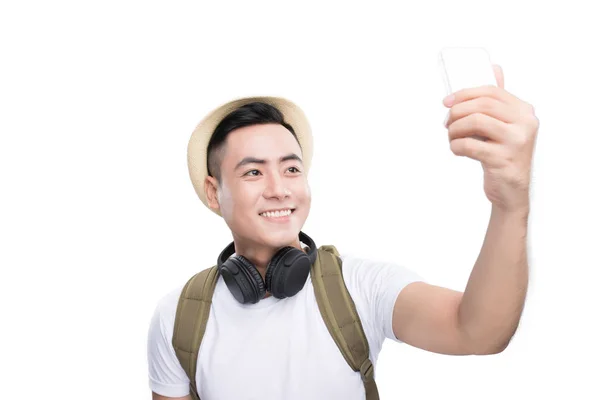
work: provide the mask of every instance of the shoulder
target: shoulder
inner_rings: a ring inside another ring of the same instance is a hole
[[[172,344],[175,318],[179,297],[183,288],[183,285],[170,291],[162,296],[157,302],[148,332],[147,351],[148,369],[150,385],[152,392],[168,397],[182,397],[188,394],[189,379],[180,364]]]
[[[369,286],[373,284],[380,283],[385,286],[394,285],[399,286],[403,286],[414,281],[419,281],[423,280],[422,276],[415,271],[401,264],[379,259],[367,258],[357,256],[348,253],[340,254],[342,262],[342,270],[346,284],[361,286]]]
[[[184,286],[182,285],[174,288],[162,295],[157,302],[155,307],[150,330],[151,340],[154,336],[155,340],[158,334],[169,340],[172,337],[177,307],[180,295]]]
[[[403,289],[413,282],[424,281],[423,277],[415,271],[403,265],[385,260],[365,258],[346,253],[340,255],[342,262],[342,272],[348,291],[367,326],[381,338],[385,337],[396,340],[392,327],[393,308],[397,298]]]

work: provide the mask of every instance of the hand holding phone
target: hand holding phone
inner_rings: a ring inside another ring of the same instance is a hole
[[[489,85],[497,86],[496,78],[488,52],[484,48],[478,47],[446,47],[441,50],[439,54],[439,63],[446,90],[446,96],[463,89]],[[476,135],[472,137],[482,140],[486,139]]]

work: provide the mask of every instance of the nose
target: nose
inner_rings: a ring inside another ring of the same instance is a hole
[[[264,197],[268,198],[272,198],[283,199],[292,194],[287,188],[285,184],[284,180],[280,175],[274,174],[269,177],[267,181],[268,181],[267,186],[264,192]]]

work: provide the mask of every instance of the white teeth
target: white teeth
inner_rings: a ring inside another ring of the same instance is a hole
[[[291,210],[289,209],[287,210],[271,212],[267,212],[260,214],[262,216],[271,218],[275,218],[280,217],[287,216],[291,214]]]

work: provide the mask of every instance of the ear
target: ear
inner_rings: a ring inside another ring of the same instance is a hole
[[[504,89],[504,76],[502,68],[498,65],[494,64],[493,67],[497,83],[500,88]]]
[[[205,178],[204,187],[205,193],[209,207],[213,209],[218,210],[220,206],[218,198],[218,182],[214,177],[208,176]]]

